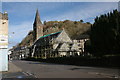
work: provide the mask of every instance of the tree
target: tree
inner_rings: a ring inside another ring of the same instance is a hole
[[[85,21],[81,20],[79,21],[83,23]]]
[[[89,40],[87,41],[86,41],[84,45],[85,53],[88,54],[86,53],[91,53],[91,49],[92,51],[91,46],[91,41]]]
[[[46,25],[46,21],[44,21],[44,25]]]
[[[92,24],[90,22],[86,22],[88,24]]]
[[[90,37],[91,41],[91,45],[93,49],[93,52],[95,56],[99,56],[114,54],[115,56],[115,54],[120,52],[120,40],[119,40],[120,38],[117,36],[120,36],[120,25],[119,27],[120,23],[120,13],[116,10],[114,10],[114,11],[107,14],[101,15],[100,17],[96,17],[95,20],[94,24],[91,26],[91,33]]]

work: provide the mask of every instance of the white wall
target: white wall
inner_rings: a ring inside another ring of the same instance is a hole
[[[0,19],[0,71],[8,71],[8,20],[4,20]]]
[[[0,71],[8,71],[8,49],[0,49]]]

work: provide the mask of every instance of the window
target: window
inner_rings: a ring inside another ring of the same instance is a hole
[[[7,23],[5,22],[1,23],[3,24]]]
[[[5,41],[5,39],[1,39],[1,41]]]
[[[80,43],[80,40],[76,41],[79,43]]]
[[[79,48],[79,50],[82,50],[82,48]]]

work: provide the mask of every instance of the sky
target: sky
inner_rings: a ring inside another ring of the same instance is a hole
[[[116,2],[2,2],[2,12],[6,11],[8,12],[9,22],[9,48],[16,45],[17,44],[23,40],[26,35],[27,35],[29,31],[33,29],[33,24],[35,16],[36,11],[38,8],[40,15],[40,17],[42,22],[47,21],[56,21],[54,20],[60,21],[67,20],[78,21],[82,19],[85,22],[89,22],[93,23],[95,17],[100,15],[103,14],[107,13],[114,10],[118,8],[118,3]]]

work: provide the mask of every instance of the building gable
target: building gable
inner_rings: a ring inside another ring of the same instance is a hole
[[[70,49],[69,48],[69,44],[65,43],[63,43],[59,49],[58,51],[69,51]]]
[[[79,49],[78,45],[74,43],[72,46],[71,50],[73,51],[76,50],[74,51],[79,51]]]
[[[66,43],[64,42],[68,43],[72,43],[72,41],[68,35],[65,31],[64,29],[55,40],[56,42],[61,43]]]

